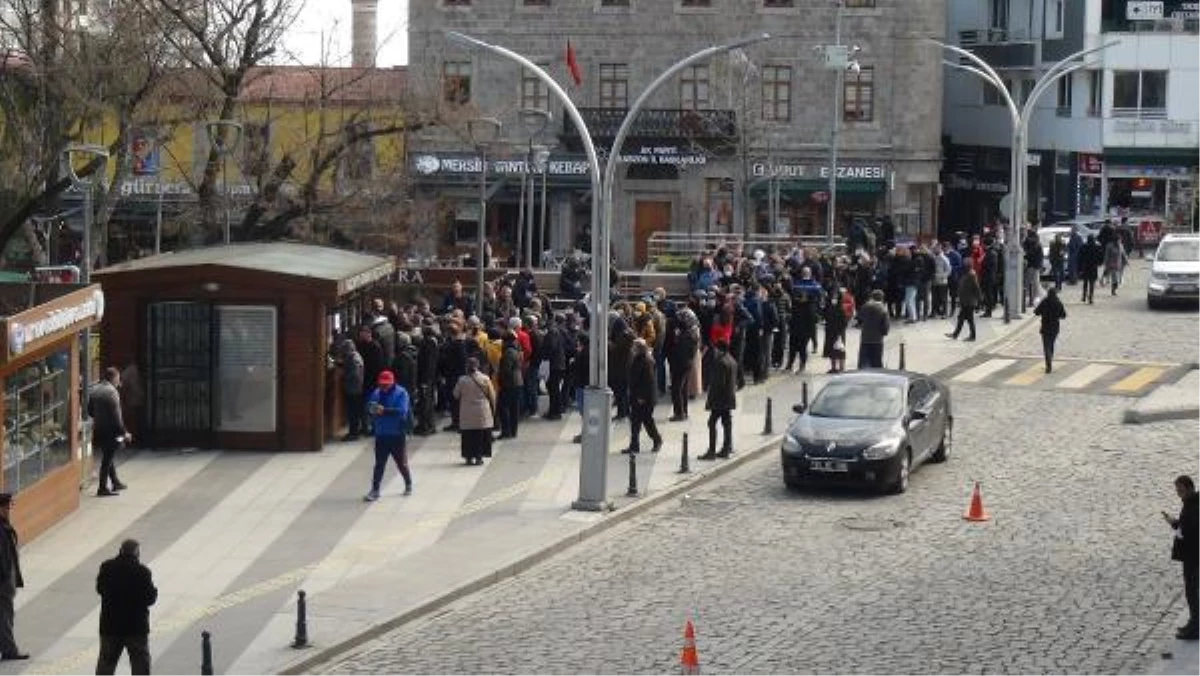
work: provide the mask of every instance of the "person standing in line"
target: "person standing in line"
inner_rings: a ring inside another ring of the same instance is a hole
[[[1194,480],[1189,475],[1180,475],[1174,482],[1176,492],[1183,504],[1178,517],[1174,518],[1164,511],[1162,515],[1164,519],[1175,531],[1171,556],[1173,560],[1181,562],[1184,582],[1186,600],[1189,612],[1189,621],[1177,630],[1176,637],[1188,641],[1200,640],[1200,622],[1198,622],[1198,578],[1200,571],[1200,496],[1197,492]]]
[[[378,375],[377,386],[368,397],[367,411],[374,420],[375,456],[371,490],[363,499],[370,503],[380,498],[380,488],[388,457],[394,460],[405,483],[404,495],[412,495],[413,482],[407,459],[406,446],[406,437],[412,414],[409,394],[403,388],[396,385],[394,375],[390,370],[384,370]]]
[[[673,413],[668,421],[673,422],[688,420],[689,386],[700,343],[701,332],[699,322],[694,312],[685,306],[676,310],[675,315],[668,323],[668,331],[672,334],[667,344],[670,351],[668,358],[670,374],[670,392]]]
[[[626,454],[635,454],[640,452],[640,435],[643,425],[653,443],[651,453],[657,453],[662,447],[662,438],[653,419],[657,392],[653,361],[648,343],[641,337],[633,342],[629,379],[630,417],[631,438],[629,447],[622,452]]]
[[[17,589],[24,586],[20,565],[18,542],[18,536],[10,521],[10,512],[14,497],[9,493],[0,493],[0,539],[0,606],[0,660],[27,660],[29,655],[20,651],[16,644],[13,631],[15,615],[14,602]]]
[[[963,327],[964,323],[968,324],[970,331],[966,341],[976,341],[975,311],[982,298],[982,290],[978,280],[977,272],[973,268],[967,267],[958,286],[959,312],[956,326],[953,332],[946,334],[948,338],[957,339]]]
[[[452,394],[458,403],[459,430],[461,437],[461,454],[467,465],[484,465],[483,458],[492,456],[493,429],[495,425],[496,395],[489,378],[481,373],[478,358],[468,357],[465,366],[467,372],[456,381]]]
[[[948,317],[947,305],[948,299],[948,291],[951,273],[951,263],[943,251],[941,244],[934,242],[929,254],[933,264],[932,281],[932,315],[944,319]]]
[[[515,439],[517,435],[521,409],[521,394],[523,390],[522,357],[516,334],[511,330],[504,334],[502,352],[497,372],[497,382],[499,389],[499,413],[501,434],[498,439]]]
[[[1046,289],[1046,294],[1036,307],[1033,313],[1041,317],[1040,331],[1042,339],[1046,373],[1052,373],[1052,363],[1056,340],[1060,330],[1060,322],[1068,316],[1055,288]]]
[[[1079,277],[1082,282],[1082,301],[1090,304],[1094,304],[1095,287],[1098,275],[1098,271],[1104,260],[1104,249],[1096,240],[1095,235],[1088,235],[1087,240],[1079,252],[1079,260],[1078,269]]]
[[[105,368],[102,380],[94,386],[88,395],[87,411],[93,420],[92,433],[92,444],[101,450],[101,463],[99,471],[97,497],[117,496],[117,492],[128,487],[119,481],[115,468],[114,456],[121,444],[132,442],[132,436],[125,427],[121,411],[120,395],[118,389],[121,385],[120,371],[113,367]]]
[[[737,377],[738,364],[735,358],[730,354],[728,341],[718,340],[713,344],[717,354],[712,365],[712,377],[709,384],[706,407],[710,412],[707,425],[709,440],[708,448],[705,454],[698,456],[699,460],[713,460],[717,458],[729,458],[732,454],[732,411],[736,409]],[[716,452],[717,424],[719,420],[722,425],[724,436],[721,452]]]
[[[148,643],[149,625],[149,609],[157,600],[157,589],[153,583],[151,570],[140,562],[140,545],[136,540],[128,539],[122,543],[117,557],[101,563],[95,589],[102,599],[99,625],[100,649],[96,670],[97,675],[113,675],[123,651],[128,651],[132,675],[150,675],[151,656]]]
[[[883,291],[875,290],[870,293],[870,299],[859,311],[858,315],[861,322],[861,331],[858,358],[858,369],[877,368],[883,368],[884,340],[890,329],[890,322],[887,310],[883,304],[884,296]]]
[[[357,440],[364,427],[365,409],[365,403],[363,395],[364,367],[362,356],[358,353],[353,340],[346,338],[340,344],[340,360],[343,368],[342,379],[347,426],[348,430],[342,441],[348,442]]]
[[[1044,257],[1040,239],[1035,231],[1030,227],[1022,244],[1025,268],[1024,279],[1025,286],[1024,291],[1026,306],[1033,305],[1038,302],[1038,297],[1041,291],[1040,278]]]

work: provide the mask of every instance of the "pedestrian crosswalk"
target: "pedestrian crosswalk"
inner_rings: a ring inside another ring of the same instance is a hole
[[[1052,373],[1045,373],[1044,362],[1040,356],[1018,356],[991,354],[982,354],[941,371],[937,376],[950,385],[974,385],[998,387],[1021,387],[1045,390],[1138,397],[1146,394],[1159,385],[1173,382],[1182,376],[1187,367],[1181,364],[1160,364],[1119,361],[1056,359]]]

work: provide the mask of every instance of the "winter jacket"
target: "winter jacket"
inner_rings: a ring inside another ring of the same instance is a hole
[[[411,407],[409,393],[402,387],[393,385],[388,391],[378,387],[374,389],[368,397],[367,408],[369,413],[376,403],[382,407],[378,413],[374,415],[374,432],[376,437],[401,437],[406,434],[411,420]]]
[[[157,601],[157,589],[153,583],[151,571],[133,556],[122,554],[101,564],[96,582],[96,591],[101,597],[101,608],[99,624],[100,636],[146,636],[149,632],[149,608]]]
[[[706,375],[708,379],[708,393],[706,401],[706,410],[713,411],[727,411],[736,409],[737,375],[737,363],[734,357],[724,350],[719,350],[711,368],[711,373]]]

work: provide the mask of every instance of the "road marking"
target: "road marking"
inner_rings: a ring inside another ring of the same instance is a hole
[[[1045,368],[1043,364],[1035,363],[1026,370],[1005,382],[1010,385],[1018,385],[1025,386],[1034,384],[1045,376]]]
[[[1016,359],[989,359],[989,360],[962,373],[952,378],[953,381],[971,383],[977,383],[994,374],[1016,363]]]
[[[1141,389],[1150,383],[1158,379],[1168,369],[1161,367],[1143,367],[1125,378],[1109,388],[1111,391],[1124,392],[1133,392]]]
[[[1062,389],[1080,389],[1091,383],[1100,377],[1116,369],[1116,365],[1106,364],[1088,364],[1058,383],[1056,387]]]
[[[1131,366],[1135,367],[1152,366],[1162,367],[1168,369],[1180,366],[1180,363],[1121,359],[1111,359],[1084,357],[1074,357],[1056,356],[1053,360],[1057,363],[1072,363],[1076,362],[1113,364],[1119,366]],[[1042,360],[1044,355],[1038,354],[996,353],[996,356],[1000,356],[1023,360]]]

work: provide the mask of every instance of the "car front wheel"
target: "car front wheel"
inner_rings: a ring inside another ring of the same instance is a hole
[[[952,442],[952,435],[953,419],[948,417],[944,426],[940,443],[931,458],[932,462],[941,463],[947,460],[951,450]]]
[[[911,449],[905,449],[900,461],[900,465],[896,482],[890,488],[890,492],[894,494],[902,494],[906,492],[908,488],[912,463],[912,456]]]

